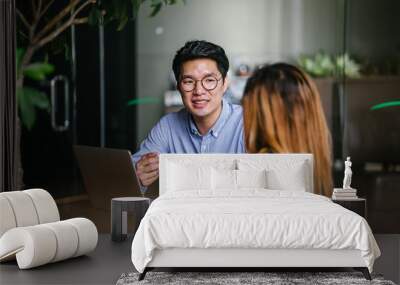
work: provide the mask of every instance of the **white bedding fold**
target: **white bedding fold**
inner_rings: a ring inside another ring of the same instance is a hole
[[[348,249],[359,249],[367,266],[372,273],[373,261],[379,256],[380,252],[369,226],[364,218],[332,202],[326,197],[305,192],[250,189],[239,191],[219,190],[215,192],[186,191],[177,193],[171,192],[156,199],[152,204],[141,222],[132,244],[132,262],[138,271],[142,273],[147,264],[151,261],[154,249],[175,248],[257,248]]]

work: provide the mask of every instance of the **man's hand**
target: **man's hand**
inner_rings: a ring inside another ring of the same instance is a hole
[[[152,152],[153,153],[148,153],[142,156],[136,165],[136,173],[139,179],[141,184],[146,187],[152,184],[159,176],[159,160],[158,153]]]

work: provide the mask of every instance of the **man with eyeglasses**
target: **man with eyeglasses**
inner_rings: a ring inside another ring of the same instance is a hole
[[[241,106],[228,103],[223,97],[228,87],[228,82],[226,77],[229,66],[228,59],[223,48],[207,41],[189,41],[182,48],[178,50],[174,58],[172,67],[177,83],[177,88],[181,94],[185,108],[177,112],[165,115],[152,129],[145,140],[141,143],[140,148],[132,157],[136,167],[136,173],[142,188],[142,192],[158,178],[158,153],[241,153],[245,152],[243,136],[243,122]]]

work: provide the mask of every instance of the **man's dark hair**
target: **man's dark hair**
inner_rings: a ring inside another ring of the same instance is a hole
[[[217,63],[217,67],[221,74],[224,79],[229,68],[229,62],[227,57],[223,48],[215,44],[202,40],[187,41],[182,48],[178,50],[173,60],[172,66],[175,77],[178,82],[180,78],[182,64],[187,61],[204,58],[213,60]]]

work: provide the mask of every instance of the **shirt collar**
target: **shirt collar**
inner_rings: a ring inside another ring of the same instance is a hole
[[[209,132],[211,134],[215,137],[218,137],[222,129],[225,124],[227,119],[229,116],[229,107],[228,102],[224,99],[222,99],[222,109],[220,114],[217,120]],[[191,133],[197,135],[201,136],[194,121],[190,113],[188,113],[189,123]]]

